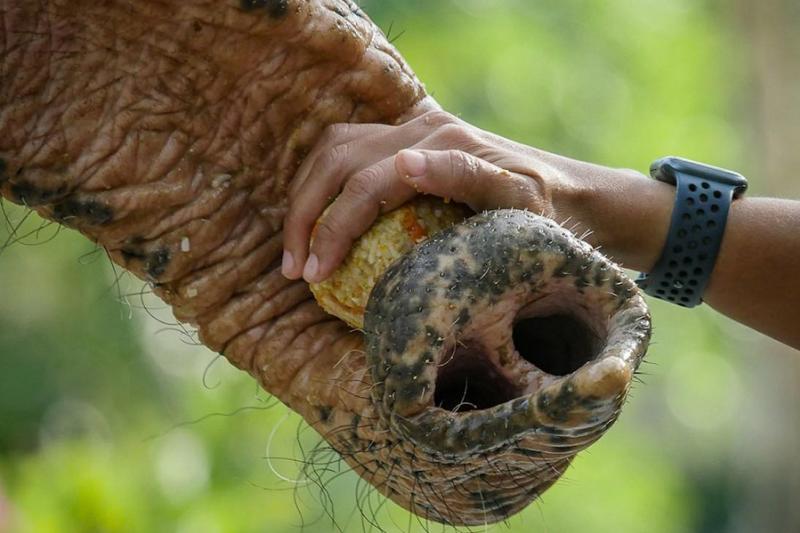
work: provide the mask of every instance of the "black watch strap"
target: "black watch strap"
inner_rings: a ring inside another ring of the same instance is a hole
[[[732,201],[747,189],[747,180],[737,173],[679,158],[669,157],[657,161],[650,167],[653,178],[676,185],[676,199],[666,243],[662,254],[652,271],[639,277],[636,282],[647,294],[686,307],[693,307],[702,303],[702,298],[713,271],[723,238]]]

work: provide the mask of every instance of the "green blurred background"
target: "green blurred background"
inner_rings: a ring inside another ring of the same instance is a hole
[[[356,506],[366,487],[344,466],[323,461],[305,478],[300,467],[317,441],[315,434],[228,364],[197,344],[191,332],[176,326],[167,308],[142,292],[143,284],[113,269],[103,253],[75,234],[47,227],[31,215],[15,236],[28,235],[0,253],[0,532],[251,532],[332,531],[330,497],[338,526],[345,530],[424,531],[426,526],[375,494]],[[371,0],[363,7],[386,31],[444,107],[483,128],[538,147],[603,164],[645,170],[655,157],[673,153],[742,170],[751,177],[753,194],[800,197],[800,182],[786,171],[800,168],[800,37],[800,5],[796,1],[606,0]],[[578,458],[563,480],[524,512],[490,531],[701,532],[800,531],[800,355],[704,309],[686,311],[653,302],[655,337],[643,378],[617,425],[601,441]],[[7,217],[16,224],[26,215],[6,202]],[[10,238],[10,228],[0,225],[0,244]],[[321,492],[315,476],[327,479]],[[431,531],[448,530],[432,523]]]

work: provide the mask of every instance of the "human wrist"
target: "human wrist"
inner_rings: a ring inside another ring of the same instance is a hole
[[[553,197],[554,208],[561,218],[572,217],[578,233],[590,231],[586,239],[625,267],[641,271],[649,271],[659,258],[665,243],[674,202],[674,188],[651,179],[636,171],[625,169],[617,169],[579,162],[573,162],[567,166],[569,186],[561,188]]]

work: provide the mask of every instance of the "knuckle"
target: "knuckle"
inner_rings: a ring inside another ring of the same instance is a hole
[[[317,224],[313,232],[314,244],[318,246],[321,243],[327,243],[338,238],[342,234],[340,226],[334,217],[329,215],[320,220]]]
[[[320,140],[320,144],[329,144],[333,145],[338,144],[338,139],[346,137],[350,130],[350,125],[346,123],[337,123],[335,124],[331,124],[326,127]]]
[[[443,126],[438,130],[438,136],[446,142],[451,144],[455,144],[461,137],[463,135],[461,126],[456,124],[451,123]]]
[[[345,186],[345,190],[348,194],[361,199],[366,199],[370,198],[376,194],[380,177],[379,171],[373,168],[368,168],[359,172],[350,179]]]
[[[348,144],[338,144],[326,151],[320,162],[322,171],[328,172],[337,170],[346,160],[350,151],[350,148]]]
[[[455,123],[458,120],[451,114],[442,110],[433,110],[425,113],[419,117],[418,121],[419,121],[426,125],[440,127],[449,124]]]
[[[470,128],[462,124],[454,123],[444,125],[440,128],[438,134],[440,138],[446,145],[464,147],[474,145],[477,141],[477,137]]]

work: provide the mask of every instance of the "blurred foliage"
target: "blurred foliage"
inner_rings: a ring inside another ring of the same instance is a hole
[[[165,306],[146,294],[146,287],[110,266],[104,254],[76,234],[45,227],[32,215],[15,234],[0,228],[0,240],[19,240],[0,253],[0,490],[12,504],[9,516],[0,498],[0,530],[32,532],[265,532],[334,530],[329,512],[344,531],[369,531],[375,522],[387,530],[424,531],[426,525],[371,492],[351,471],[328,455],[311,453],[318,437],[285,408],[257,390],[253,382],[195,343],[193,335],[177,326]],[[611,0],[600,2],[569,0],[370,0],[363,6],[392,38],[443,107],[484,128],[528,144],[599,163],[645,169],[653,158],[670,153],[742,168],[742,116],[736,115],[749,72],[722,4],[691,0]],[[747,411],[747,364],[738,354],[761,341],[705,309],[691,313],[654,303],[656,335],[644,378],[615,429],[579,457],[567,475],[537,503],[495,530],[625,532],[725,531],[734,519],[741,487],[759,470],[758,462],[737,462],[741,419]],[[9,223],[18,224],[25,212],[5,203]],[[303,461],[317,461],[303,474]]]

